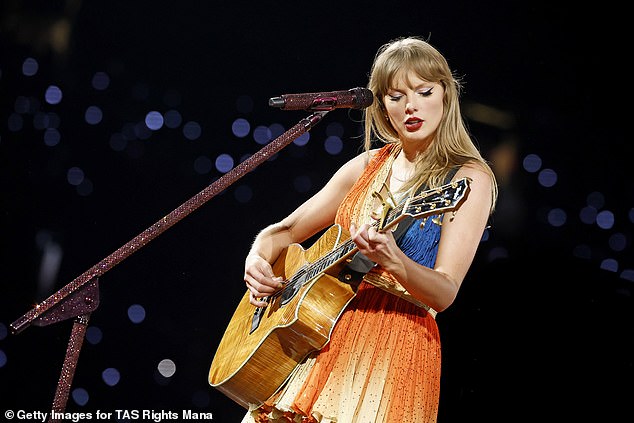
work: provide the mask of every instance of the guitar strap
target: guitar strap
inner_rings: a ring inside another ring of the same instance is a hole
[[[338,279],[343,282],[350,284],[356,289],[360,283],[365,274],[375,266],[376,264],[360,252],[357,252],[349,263],[339,272]],[[406,215],[398,224],[397,228],[392,232],[398,245],[400,240],[415,220],[412,216]],[[446,183],[450,182],[460,167],[454,167],[447,176]],[[416,196],[427,189],[427,185],[422,185],[416,193]]]

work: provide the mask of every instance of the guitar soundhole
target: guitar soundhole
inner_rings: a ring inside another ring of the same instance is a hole
[[[290,302],[299,291],[303,284],[306,278],[306,273],[303,271],[297,273],[287,284],[281,292],[280,303],[282,306]]]

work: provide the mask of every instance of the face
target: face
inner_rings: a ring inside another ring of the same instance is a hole
[[[442,85],[423,80],[412,71],[403,73],[395,79],[394,86],[389,89],[383,99],[387,114],[393,127],[397,132],[402,143],[417,148],[425,148],[431,143],[443,116],[443,107],[444,90]]]

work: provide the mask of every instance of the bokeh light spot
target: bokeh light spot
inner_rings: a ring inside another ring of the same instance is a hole
[[[85,116],[85,121],[89,124],[94,125],[98,124],[102,121],[103,115],[102,111],[101,110],[98,106],[90,106],[86,109]]]
[[[340,153],[343,149],[343,143],[341,139],[337,136],[330,136],[326,138],[324,143],[324,147],[327,152],[332,155],[336,155]]]
[[[549,224],[555,227],[559,227],[564,225],[566,222],[567,216],[564,210],[563,210],[559,208],[553,208],[548,214],[548,220]]]
[[[600,263],[600,268],[603,270],[607,270],[613,272],[617,272],[618,270],[618,263],[616,260],[612,259],[605,259]]]
[[[125,150],[125,149],[127,145],[127,141],[123,136],[121,133],[115,133],[111,135],[109,142],[110,148],[115,151],[120,151],[118,152]]]
[[[186,123],[183,127],[183,134],[186,138],[190,140],[194,140],[198,139],[201,135],[202,131],[201,127],[197,122],[191,121]]]
[[[551,169],[544,169],[538,173],[538,180],[541,185],[545,187],[551,187],[555,185],[557,181],[557,175],[555,171]]]
[[[99,327],[93,326],[89,326],[86,331],[86,339],[90,344],[95,345],[99,344],[102,341],[103,337],[103,333]]]
[[[82,169],[78,167],[71,167],[67,172],[67,180],[69,184],[77,186],[81,184],[85,177],[84,173]]]
[[[62,99],[63,95],[61,90],[58,86],[52,85],[47,88],[47,89],[45,93],[45,98],[46,102],[52,105],[55,105],[60,103]]]
[[[92,82],[92,86],[97,90],[103,90],[107,89],[110,83],[110,79],[107,73],[103,72],[97,72],[93,75]]]
[[[228,154],[221,154],[216,158],[215,162],[215,166],[218,171],[222,173],[225,173],[232,169],[234,165],[234,161],[232,157]]]
[[[81,388],[77,388],[72,391],[72,397],[75,403],[79,405],[79,406],[83,406],[87,404],[89,400],[89,395],[87,391],[85,389]]]
[[[609,229],[613,227],[614,223],[614,215],[611,211],[605,210],[598,213],[596,218],[596,222],[599,227],[603,229]]]
[[[298,146],[304,146],[309,142],[310,138],[310,133],[308,132],[306,132],[304,133],[293,141],[294,144]]]
[[[344,131],[344,129],[340,122],[330,122],[326,128],[326,133],[328,136],[332,136],[343,137]]]
[[[175,364],[172,360],[168,359],[164,359],[159,362],[159,363],[157,367],[158,371],[162,376],[167,378],[171,377],[175,374],[176,370],[176,366]]]
[[[165,126],[172,129],[176,128],[180,126],[182,122],[182,117],[180,113],[176,110],[170,110],[165,113],[164,118]]]
[[[529,154],[524,158],[523,162],[523,166],[526,171],[532,173],[538,172],[542,165],[542,161],[540,157],[538,155],[534,154]]]
[[[21,115],[17,113],[12,113],[9,117],[7,123],[8,129],[13,132],[15,132],[20,131],[23,127],[23,119]]]
[[[29,57],[29,58],[25,59],[22,65],[22,73],[26,76],[32,76],[36,74],[38,72],[39,66],[38,62],[33,58]]]
[[[133,304],[135,305],[132,305],[128,308],[127,313],[128,317],[132,323],[138,324],[144,321],[146,316],[145,308],[138,304]]]
[[[581,221],[586,224],[594,224],[596,220],[597,212],[597,211],[594,207],[590,206],[586,206],[581,209],[579,216]]]
[[[242,118],[237,118],[232,124],[232,132],[235,136],[239,138],[243,138],[249,134],[250,130],[250,124],[247,120]]]
[[[628,243],[626,235],[622,233],[616,233],[611,235],[608,241],[608,243],[610,247],[613,251],[622,251],[626,249]]]
[[[57,129],[53,128],[47,128],[44,133],[44,142],[46,146],[52,147],[58,145],[60,141],[61,137],[60,133]]]
[[[254,129],[253,133],[253,137],[256,142],[257,143],[262,145],[266,144],[272,139],[272,135],[270,130],[268,127],[264,126],[258,126]]]
[[[271,134],[271,139],[275,139],[281,135],[285,132],[285,130],[284,126],[278,123],[274,123],[269,126],[269,127]]]
[[[90,195],[93,191],[93,183],[88,178],[84,178],[82,181],[76,188],[77,193],[82,196],[86,196]]]
[[[587,204],[597,210],[599,210],[603,208],[605,204],[605,199],[604,195],[600,192],[595,191],[595,192],[590,193],[587,197]]]
[[[633,281],[634,283],[634,269],[625,269],[620,275],[621,278],[629,281]]]
[[[118,384],[120,380],[120,374],[118,370],[114,368],[106,368],[102,373],[102,380],[109,386],[114,386]]]
[[[164,120],[162,114],[157,111],[150,111],[145,118],[145,124],[149,129],[154,131],[159,130],[163,126]]]

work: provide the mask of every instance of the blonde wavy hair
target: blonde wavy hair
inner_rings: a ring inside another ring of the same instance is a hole
[[[497,185],[494,173],[474,143],[465,126],[461,113],[459,99],[462,87],[460,80],[455,77],[443,55],[435,48],[423,39],[416,37],[402,37],[389,42],[380,47],[372,65],[368,87],[377,99],[365,111],[365,148],[368,152],[376,141],[387,143],[400,143],[397,133],[387,119],[383,99],[401,72],[413,71],[421,78],[427,81],[441,84],[444,88],[443,115],[434,139],[427,150],[417,158],[414,177],[402,187],[402,191],[415,190],[426,183],[430,189],[442,185],[451,169],[468,163],[477,165],[492,178],[492,197],[491,212],[493,212],[497,198]]]

